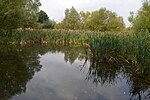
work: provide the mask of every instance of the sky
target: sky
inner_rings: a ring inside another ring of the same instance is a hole
[[[136,14],[137,10],[139,10],[142,5],[142,0],[40,0],[42,5],[40,8],[40,9],[45,11],[48,15],[50,19],[54,19],[57,23],[58,22],[62,21],[65,16],[65,12],[66,8],[71,8],[72,6],[75,7],[75,8],[78,12],[83,11],[89,11],[91,12],[97,10],[101,8],[105,8],[104,7],[109,10],[115,12],[120,16],[123,16],[124,20],[125,23],[127,27],[131,25],[130,24],[128,21],[128,16],[129,16],[131,11],[135,12]]]

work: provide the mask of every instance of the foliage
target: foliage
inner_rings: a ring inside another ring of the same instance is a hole
[[[46,14],[47,13],[42,10],[40,10],[40,12],[38,14],[38,22],[40,23],[44,23],[48,21],[49,19],[48,15]]]
[[[80,13],[82,26],[82,29],[86,29],[86,22],[89,20],[91,13],[87,11],[88,12],[81,11]]]
[[[10,0],[0,0],[0,27],[1,31],[2,29],[5,30],[9,30],[18,28],[22,27],[23,28],[30,27],[34,27],[36,20],[37,20],[37,16],[38,8],[40,5],[40,4],[39,0],[12,0],[14,1]]]
[[[57,23],[53,20],[50,20],[46,21],[44,24],[43,22],[42,28],[45,29],[54,29],[54,28],[56,24]]]
[[[77,11],[76,11],[74,7],[73,7],[69,10],[70,9],[66,9],[65,13],[65,17],[63,21],[62,22],[57,24],[56,27],[58,29],[81,29],[85,30],[100,31],[117,31],[121,32],[125,31],[125,25],[122,17],[121,16],[117,16],[117,14],[108,10],[104,8],[102,8],[98,10],[91,13],[89,12],[85,12],[81,11],[79,15]]]
[[[53,20],[50,20],[47,14],[46,15],[46,11],[45,13],[42,9],[38,14],[38,21],[37,21],[41,27],[41,28],[46,29],[54,29],[54,28],[56,24],[57,23]]]
[[[110,11],[104,8],[102,8],[98,10],[93,12],[90,14],[89,12],[85,13],[82,12],[81,15],[82,15],[85,22],[84,23],[84,28],[89,30],[104,31],[124,31],[125,29],[125,25],[123,21],[123,19],[120,15],[119,18],[116,13]]]
[[[150,0],[144,0],[143,3],[143,5],[138,12],[136,16],[133,12],[130,13],[130,17],[128,19],[131,23],[132,30],[137,32],[142,31],[149,31],[150,33]]]
[[[75,29],[73,30],[78,29],[82,28],[81,27],[81,21],[80,16],[74,7],[70,8],[72,9],[66,9],[65,13],[65,17],[61,23],[60,22],[58,26],[57,27],[57,28],[61,27],[63,29]]]

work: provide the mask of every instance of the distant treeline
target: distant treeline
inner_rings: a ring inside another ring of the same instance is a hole
[[[124,21],[122,16],[118,16],[115,12],[110,11],[105,8],[101,8],[98,10],[91,12],[86,11],[88,12],[80,11],[82,12],[77,12],[75,8],[73,7],[69,9],[67,8],[65,11],[65,16],[63,20],[61,22],[57,23],[53,20],[49,19],[49,18],[45,11],[40,10],[38,6],[41,6],[40,0],[0,0],[0,28],[1,32],[8,31],[15,29],[22,28],[22,29],[26,28],[37,29],[60,29],[85,30],[100,31],[105,32],[103,31],[123,32],[128,30],[137,31],[149,31],[150,33],[150,0],[142,0],[143,4],[136,14],[135,15],[132,11],[129,16],[128,19],[131,24],[130,27],[126,29]]]
[[[122,17],[121,16],[117,16],[117,14],[106,9],[107,8],[102,8],[96,11],[89,13],[91,12],[80,12],[80,14],[76,11],[74,7],[70,8],[72,9],[66,9],[65,13],[65,17],[62,22],[61,22],[56,25],[56,28],[63,29],[71,29],[75,30],[78,29],[91,30],[95,31],[93,30],[100,31],[124,31],[125,29],[125,25]]]

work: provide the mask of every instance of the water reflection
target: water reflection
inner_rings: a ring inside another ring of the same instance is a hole
[[[26,85],[29,80],[32,79],[33,76],[35,72],[39,71],[41,69],[41,65],[39,64],[38,57],[38,53],[34,51],[29,50],[20,48],[2,47],[0,49],[0,83],[0,99],[2,100],[6,100],[10,98],[16,94],[21,94],[21,93],[26,91]]]
[[[91,56],[89,57],[90,65],[89,70],[87,74],[87,78],[85,79],[92,81],[97,85],[100,84],[101,86],[106,85],[114,84],[118,83],[118,77],[121,75],[122,78],[126,79],[127,83],[130,87],[129,89],[130,97],[131,100],[149,100],[150,98],[150,68],[146,67],[146,68],[141,70],[138,66],[137,66],[122,64],[116,63],[118,64],[113,63],[109,63],[103,62],[98,59],[97,60],[97,56]],[[143,71],[144,69],[144,73]]]
[[[32,95],[35,97],[48,97],[48,92],[52,93],[51,97],[55,100],[66,100],[65,96],[69,98],[72,94],[76,95],[72,100],[77,99],[77,93],[80,98],[79,100],[87,100],[85,99],[93,100],[97,100],[101,99],[108,100],[113,100],[110,98],[112,97],[108,98],[110,94],[106,94],[112,89],[112,91],[119,91],[123,88],[126,88],[124,93],[127,95],[122,94],[120,98],[119,95],[113,97],[113,92],[110,93],[113,98],[119,98],[124,100],[129,99],[138,100],[144,100],[144,99],[148,100],[150,97],[150,69],[148,68],[141,72],[140,69],[135,66],[131,66],[127,65],[110,63],[100,62],[94,57],[90,55],[88,49],[83,47],[56,46],[54,45],[37,45],[32,46],[17,47],[7,46],[0,46],[0,80],[2,80],[0,83],[0,99],[5,100],[10,99],[14,96],[13,100],[17,100],[16,94],[22,99],[29,95],[33,93],[33,92],[30,93],[28,88],[35,88],[33,89],[40,92],[36,95]],[[84,71],[83,75],[72,68],[78,68],[80,65],[80,71]],[[45,93],[42,96],[40,93],[41,90]],[[35,87],[37,83],[40,84],[38,87]],[[40,73],[35,76],[36,71]],[[98,86],[93,89],[93,85]],[[70,92],[63,93],[65,90]],[[63,98],[57,95],[63,95]],[[63,56],[63,60],[59,59]],[[67,65],[68,61],[70,65]],[[89,80],[92,83],[88,83]],[[26,83],[32,83],[29,85]],[[109,85],[111,87],[105,87]],[[117,87],[117,90],[113,89]],[[20,95],[24,93],[24,96]],[[118,87],[120,87],[121,89],[119,90]],[[74,87],[78,87],[77,89]],[[91,94],[91,96],[88,95]],[[57,63],[56,61],[57,58]]]
[[[40,71],[41,67],[39,60],[39,56],[44,54],[50,51],[51,53],[64,52],[65,56],[64,57],[65,61],[70,61],[68,62],[73,63],[79,55],[80,51],[79,47],[78,46],[77,50],[75,46],[74,49],[70,50],[70,47],[58,46],[51,45],[51,46],[42,45],[40,46],[26,46],[22,47],[16,46],[17,47],[11,46],[1,46],[0,49],[0,88],[0,99],[2,100],[6,100],[17,94],[25,93],[26,91],[26,85],[28,81],[32,79],[32,78],[35,73],[36,72]],[[74,52],[77,51],[76,53]]]
[[[125,73],[128,78],[128,82],[130,85],[130,89],[131,99],[134,98],[141,100],[146,100],[150,99],[150,69],[148,68],[146,68],[144,73],[139,70],[139,69],[134,66],[131,66],[126,68],[126,72]]]

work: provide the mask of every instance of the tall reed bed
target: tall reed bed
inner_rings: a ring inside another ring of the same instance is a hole
[[[64,30],[34,30],[28,29],[24,30],[20,29],[22,30],[15,30],[8,34],[4,33],[0,33],[0,44],[20,44],[24,45],[25,44],[42,43],[51,43],[62,44],[67,45],[65,44],[81,45],[81,44],[84,45],[88,44],[88,34],[92,34],[92,32],[88,31],[90,32],[80,31]]]
[[[90,40],[89,45],[90,43],[90,48],[93,57],[97,58],[97,61],[101,62],[114,63],[121,63],[135,65],[141,66],[143,69],[148,66],[150,67],[150,33],[141,32],[137,33],[123,34],[114,34],[107,32],[103,32],[105,33],[98,33],[97,36],[90,36]]]

